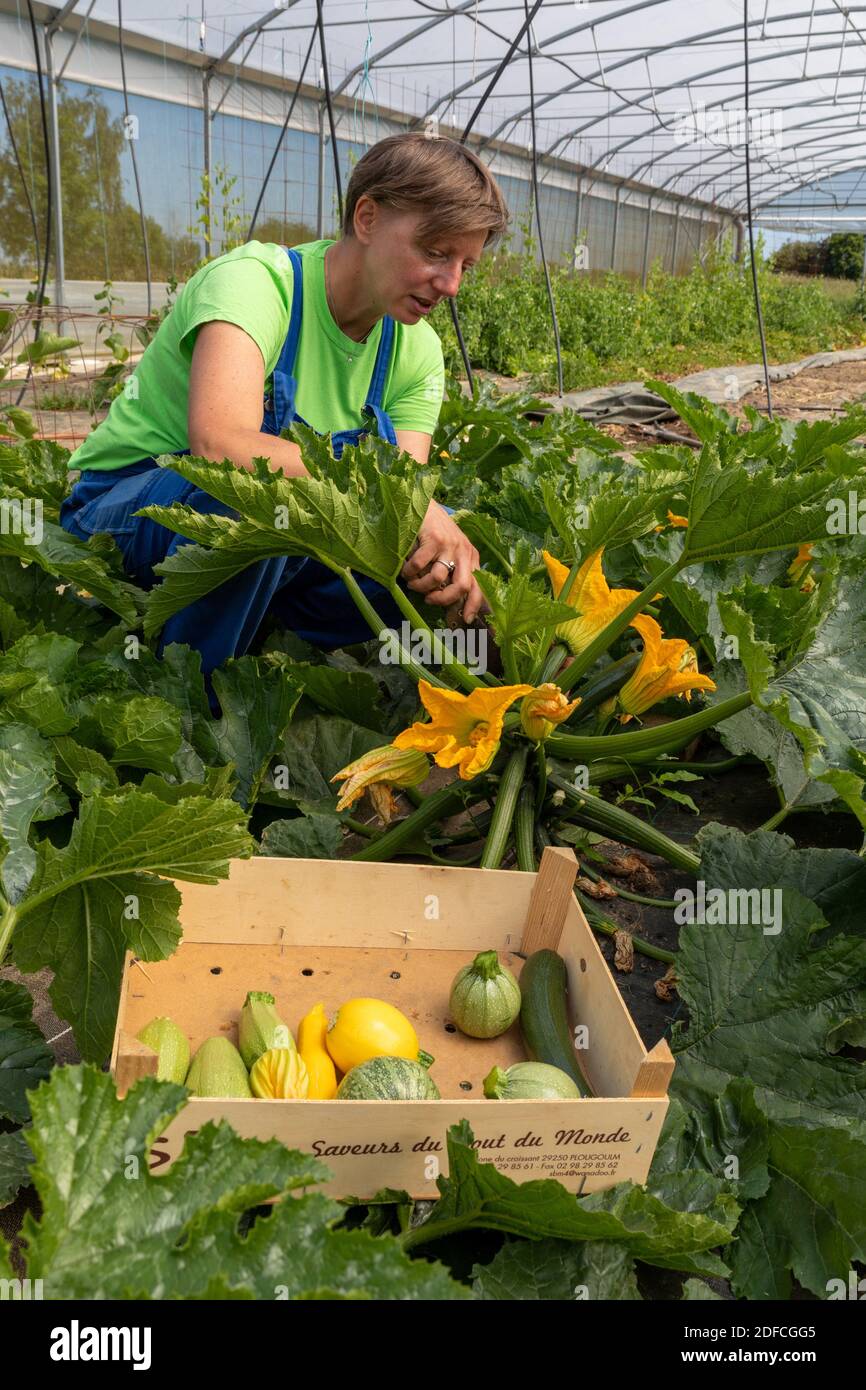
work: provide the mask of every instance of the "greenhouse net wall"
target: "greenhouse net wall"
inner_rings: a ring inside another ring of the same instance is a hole
[[[116,29],[87,19],[58,87],[58,119],[63,195],[65,272],[67,280],[142,280],[145,272],[130,150],[134,139],[144,209],[148,220],[152,279],[183,278],[206,248],[212,255],[245,238],[295,84],[291,80],[226,64],[210,87],[210,149],[206,152],[202,54],[123,33],[130,116],[125,119]],[[709,244],[737,227],[731,215],[607,176],[595,167],[552,158],[541,164],[539,199],[545,250],[549,261],[589,274],[610,270],[642,278],[654,262],[683,274]],[[301,88],[253,233],[259,239],[293,243],[336,234],[338,221],[336,184],[321,92],[315,85]],[[35,191],[36,216],[44,222],[46,179],[32,39],[25,17],[0,9],[0,74],[25,176]],[[524,147],[490,139],[479,150],[496,174],[512,212],[511,250],[540,252],[533,217],[530,155]],[[19,192],[5,122],[0,133],[0,275],[29,276],[33,269],[32,223]],[[344,189],[354,163],[375,140],[417,124],[417,117],[339,96],[333,103]],[[210,243],[205,247],[201,223],[202,178],[209,160],[211,180]],[[58,37],[58,61],[65,60],[71,42],[65,31]],[[442,124],[441,134],[459,136],[459,130]],[[647,204],[652,206],[647,239]]]

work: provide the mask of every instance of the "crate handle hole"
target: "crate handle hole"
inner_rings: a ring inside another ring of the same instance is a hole
[[[401,979],[401,972],[397,971],[391,971],[390,974],[390,978],[395,979]]]
[[[218,975],[222,973],[222,967],[217,966],[210,969],[210,973],[213,975]]]
[[[580,969],[582,973],[586,972],[587,966],[585,958],[581,958],[579,963]]]
[[[444,1026],[446,1032],[452,1033],[456,1033],[456,1026],[452,1023],[446,1023]]]
[[[307,977],[311,976],[315,973],[312,968],[303,968],[301,972],[302,975]]]
[[[462,1081],[459,1083],[461,1089],[467,1091],[472,1090],[472,1083],[468,1081]]]

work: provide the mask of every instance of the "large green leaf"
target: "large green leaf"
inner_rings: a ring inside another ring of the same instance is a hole
[[[105,609],[76,598],[70,586],[59,584],[55,576],[32,564],[24,565],[17,558],[0,555],[0,597],[14,612],[20,622],[20,629],[10,640],[15,640],[30,628],[52,630],[83,641],[104,634],[113,618]]]
[[[131,626],[136,626],[144,606],[145,595],[131,583],[119,577],[120,555],[109,536],[94,537],[85,544],[65,531],[59,524],[45,519],[42,528],[42,537],[37,544],[29,544],[26,536],[12,532],[0,535],[0,556],[12,557],[27,564],[34,563],[49,574],[74,583],[94,596]]]
[[[9,1205],[15,1198],[21,1188],[29,1183],[29,1172],[32,1161],[32,1155],[25,1133],[19,1129],[11,1132],[0,1133],[0,1208]],[[2,1256],[2,1245],[0,1245],[0,1256]]]
[[[175,553],[153,567],[163,581],[154,587],[147,596],[143,632],[150,638],[160,631],[168,619],[261,559],[271,558],[278,553],[275,542],[268,543],[266,535],[248,523],[236,523],[220,516],[201,516],[188,508],[162,508],[153,506],[141,509],[140,514],[183,534],[194,528],[201,533],[209,533],[211,545],[189,544],[178,547]]]
[[[786,1299],[791,1296],[792,1276],[819,1298],[826,1298],[833,1278],[845,1284],[851,1263],[866,1260],[866,1143],[849,1136],[842,1129],[773,1123],[769,1128],[767,1146],[768,1190],[747,1207],[739,1225],[732,1257],[732,1283],[739,1296],[750,1299]]]
[[[823,932],[825,920],[816,906],[793,889],[780,887],[768,872],[753,869],[754,860],[728,841],[728,858],[721,864],[718,856],[703,861],[699,877],[709,891],[722,890],[727,904],[735,902],[730,895],[764,888],[781,894],[782,920],[779,932],[738,918],[753,915],[736,904],[726,910],[727,922],[696,922],[681,929],[677,969],[679,991],[689,1011],[688,1027],[675,1023],[671,1042],[678,1059],[672,1090],[687,1104],[704,1111],[734,1077],[753,1081],[760,1106],[773,1120],[808,1119],[811,1123],[840,1125],[866,1138],[864,1069],[855,1062],[829,1054],[827,1035],[840,1021],[866,1013],[866,940]]]
[[[219,748],[214,733],[214,725],[201,668],[201,653],[185,644],[173,643],[165,647],[159,660],[145,644],[134,645],[129,655],[125,650],[111,652],[106,660],[120,672],[131,688],[144,695],[155,696],[167,702],[180,713],[182,737],[192,745],[206,766],[220,762]]]
[[[798,740],[769,713],[754,704],[719,722],[716,728],[723,745],[735,756],[753,755],[765,763],[786,805],[790,807],[814,806],[833,801],[836,795],[831,786],[815,780],[807,770],[804,751]],[[714,669],[712,675],[717,687],[710,699],[716,704],[746,690],[747,684],[743,671],[735,662],[722,662]]]
[[[846,1284],[850,1262],[863,1258],[866,1238],[866,1144],[839,1128],[772,1120],[759,1108],[752,1083],[738,1078],[702,1110],[686,1110],[674,1098],[650,1176],[671,1164],[705,1168],[730,1179],[731,1190],[745,1207],[730,1254],[733,1286],[740,1295],[749,1299],[790,1298],[793,1275],[818,1297],[827,1297],[831,1278]]]
[[[98,751],[83,746],[69,736],[59,736],[51,740],[54,751],[56,772],[59,780],[76,790],[81,797],[101,791],[114,791],[119,785],[118,774],[109,761]]]
[[[23,1123],[29,1119],[30,1112],[26,1094],[27,1090],[48,1075],[53,1065],[53,1056],[46,1044],[41,1031],[32,1019],[33,1000],[25,986],[9,980],[0,980],[0,1117]]]
[[[243,657],[237,660],[230,660],[213,673],[213,683],[222,711],[222,718],[212,724],[211,735],[221,763],[233,763],[238,780],[235,796],[244,808],[251,808],[256,801],[271,758],[277,753],[300,696],[282,671],[271,667],[253,657]]]
[[[278,654],[268,656],[268,662],[279,668],[297,691],[303,694],[325,712],[338,715],[368,728],[384,731],[387,712],[383,707],[382,694],[379,683],[371,672],[361,669],[347,670],[323,663],[300,663]]]
[[[564,492],[561,483],[546,480],[541,483],[542,496],[552,523],[569,553],[575,553],[584,557],[600,549],[610,550],[647,534],[657,524],[660,509],[670,490],[647,486],[646,478],[637,473],[627,481],[606,482],[603,488],[595,478],[591,488],[585,484],[575,483],[569,492]]]
[[[525,572],[515,572],[507,582],[492,572],[477,571],[476,576],[479,586],[490,604],[492,624],[499,644],[511,642],[526,634],[539,635],[552,632],[559,623],[571,621],[575,616],[574,609],[550,598],[549,594],[532,586],[529,575]]]
[[[54,763],[51,745],[27,725],[0,724],[0,854],[2,861],[0,872],[3,893],[8,901],[17,902],[26,890],[36,866],[36,853],[29,841],[30,826],[40,809],[47,794],[55,784]]]
[[[241,1214],[272,1196],[293,1193],[327,1179],[329,1172],[317,1159],[285,1148],[277,1141],[242,1140],[225,1124],[209,1124],[187,1139],[183,1154],[162,1177],[148,1173],[148,1147],[186,1098],[183,1088],[146,1078],[120,1102],[110,1077],[81,1066],[61,1068],[33,1096],[33,1126],[28,1137],[35,1159],[31,1174],[42,1208],[38,1222],[29,1212],[23,1225],[28,1278],[41,1278],[55,1299],[141,1299],[239,1297],[273,1300],[306,1298],[455,1299],[471,1297],[439,1264],[409,1261],[394,1238],[332,1229],[344,1212],[338,1203],[317,1194],[286,1197],[242,1234]]]
[[[548,1239],[537,1241],[509,1240],[488,1265],[475,1266],[473,1288],[476,1297],[488,1300],[574,1300],[637,1301],[641,1299],[634,1271],[634,1257],[624,1246],[600,1239],[580,1244]]]
[[[97,742],[113,766],[127,765],[172,775],[175,771],[174,759],[181,745],[181,718],[179,710],[160,697],[152,696],[111,694],[101,697],[93,703],[87,716],[79,722],[78,735],[86,743]]]
[[[492,1163],[479,1163],[468,1122],[464,1121],[448,1130],[448,1176],[436,1179],[441,1196],[427,1219],[407,1236],[406,1244],[413,1247],[462,1230],[489,1229],[533,1240],[548,1238],[571,1241],[604,1240],[619,1242],[630,1254],[646,1262],[693,1272],[725,1273],[725,1268],[716,1258],[703,1253],[730,1241],[739,1209],[720,1181],[701,1173],[664,1175],[657,1184],[659,1194],[627,1182],[584,1198],[577,1198],[552,1178],[518,1183],[498,1171]],[[681,1206],[668,1205],[664,1194],[675,1197]]]
[[[18,967],[29,972],[49,967],[54,973],[50,993],[57,1012],[71,1023],[82,1056],[101,1061],[110,1049],[124,952],[128,947],[146,959],[160,959],[171,953],[180,939],[178,892],[168,878],[213,884],[227,875],[231,857],[248,855],[255,844],[244,828],[236,802],[198,798],[171,805],[128,784],[117,795],[96,795],[83,800],[68,845],[59,850],[46,839],[39,844],[37,871],[26,895],[17,906],[11,951]]]
[[[783,833],[757,830],[748,835],[733,827],[713,824],[702,829],[698,837],[702,873],[708,885],[730,888],[746,885],[762,886],[771,884],[793,889],[813,901],[829,924],[829,932],[842,932],[866,936],[862,903],[866,888],[866,860],[858,854],[841,848],[796,847],[793,839]]]
[[[275,821],[268,825],[262,834],[261,852],[269,856],[332,859],[337,858],[342,839],[341,822],[338,816],[312,813],[308,815]]]
[[[0,469],[6,485],[27,496],[38,499],[50,509],[52,520],[56,520],[60,505],[69,490],[68,450],[49,439],[29,439],[11,447],[0,444]]]
[[[844,490],[866,483],[866,467],[862,455],[851,455],[836,446],[826,452],[822,464],[801,473],[766,465],[753,467],[731,458],[721,458],[717,444],[705,444],[687,491],[688,528],[685,534],[684,551],[689,563],[797,547],[802,542],[826,538],[827,503]]]
[[[181,546],[174,556],[156,567],[164,582],[151,594],[145,630],[150,635],[171,615],[255,560],[281,556],[309,555],[334,570],[354,570],[386,585],[395,580],[426,515],[439,475],[431,468],[422,468],[396,448],[368,435],[357,447],[347,446],[340,460],[333,459],[328,443],[300,424],[295,429],[310,476],[289,479],[269,472],[263,463],[255,473],[237,469],[228,459],[221,464],[190,456],[158,460],[231,508],[237,517],[199,516],[188,509],[145,507],[139,512],[198,541],[197,546]]]
[[[866,825],[866,803],[862,797],[866,777],[866,600],[861,582],[845,575],[826,594],[822,607],[811,622],[794,609],[788,614],[782,611],[784,595],[768,596],[749,584],[719,599],[719,610],[726,629],[739,640],[739,652],[754,700],[802,747],[803,769],[809,777],[829,786]],[[774,644],[765,634],[785,628],[790,638],[792,621],[798,623],[796,650],[776,669]],[[758,741],[759,732],[753,724],[747,727]]]
[[[293,722],[287,730],[275,755],[275,763],[268,781],[269,794],[266,800],[302,803],[304,811],[334,812],[338,795],[338,784],[329,781],[334,774],[372,748],[381,747],[383,743],[382,735],[335,716],[320,715]]]
[[[741,1203],[763,1195],[770,1183],[767,1165],[769,1121],[756,1102],[752,1083],[741,1077],[729,1083],[722,1094],[712,1098],[701,1112],[686,1109],[674,1095],[671,1099],[669,1110],[651,1168],[650,1179],[654,1183],[664,1175],[699,1168],[730,1182],[732,1190]]]

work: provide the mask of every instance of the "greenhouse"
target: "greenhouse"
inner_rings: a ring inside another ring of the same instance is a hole
[[[171,1306],[220,1301],[548,1301],[630,1303],[641,1329],[670,1331],[662,1365],[690,1359],[819,1362],[840,1331],[821,1305],[866,1298],[866,7],[832,0],[307,0],[170,7],[157,0],[0,1],[0,1298],[27,1306],[56,1360],[119,1360],[157,1370]],[[147,1303],[127,1328],[119,1303]]]

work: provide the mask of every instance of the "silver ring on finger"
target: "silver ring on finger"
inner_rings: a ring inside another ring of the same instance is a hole
[[[439,563],[445,566],[449,572],[449,581],[453,574],[457,564],[452,560],[447,560],[442,557],[437,557],[432,563],[434,564]]]

